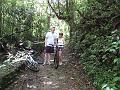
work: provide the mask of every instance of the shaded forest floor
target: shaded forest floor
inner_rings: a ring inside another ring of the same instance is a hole
[[[71,55],[66,52],[64,55],[64,57],[63,62],[64,60],[62,67],[61,65],[58,69],[54,69],[53,65],[52,63],[49,67],[49,65],[42,66],[42,65],[39,66],[40,70],[39,72],[33,72],[29,70],[23,70],[21,74],[21,75],[18,76],[18,80],[16,81],[7,88],[6,90],[96,90],[94,86],[92,85],[90,80],[88,76],[84,74],[83,66],[79,63],[78,62],[75,58],[71,57],[73,56]]]

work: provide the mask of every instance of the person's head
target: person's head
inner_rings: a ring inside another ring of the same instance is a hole
[[[59,33],[59,38],[62,38],[63,37],[63,33]]]
[[[55,29],[55,27],[52,27],[51,30],[52,33],[54,33]]]

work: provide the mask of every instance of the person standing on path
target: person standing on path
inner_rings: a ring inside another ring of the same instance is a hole
[[[64,40],[63,33],[59,33],[59,36],[57,42],[59,54],[60,59],[59,60],[59,65],[62,65],[62,54],[64,47],[65,41]]]
[[[45,65],[48,61],[49,66],[51,63],[50,64],[51,53],[54,53],[54,45],[57,44],[57,34],[55,32],[55,27],[52,27],[50,32],[47,32],[46,36],[45,37],[45,56],[43,65]]]

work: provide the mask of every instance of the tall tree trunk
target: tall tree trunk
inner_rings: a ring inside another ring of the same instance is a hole
[[[48,23],[47,21],[48,25],[48,28],[50,28],[50,16],[48,16]]]
[[[0,0],[0,38],[2,35],[2,0]]]
[[[76,31],[75,30],[74,17],[74,0],[68,0],[68,4],[70,4],[66,6],[69,6],[65,9],[68,10],[69,13],[68,13],[70,16],[70,20],[68,21],[70,28],[70,39],[73,35],[72,36],[72,32]]]

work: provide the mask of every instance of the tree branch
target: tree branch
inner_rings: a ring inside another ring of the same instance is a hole
[[[61,13],[57,13],[50,3],[49,0],[48,0],[48,4],[57,17],[59,19],[65,20],[68,19],[69,21],[70,17],[68,16],[63,16],[59,14]]]
[[[79,10],[78,10],[77,11],[81,17],[83,17],[84,19],[88,19],[85,17],[84,16]]]
[[[58,19],[59,15],[58,14],[54,9],[50,3],[49,0],[48,0],[48,4],[57,17]]]

